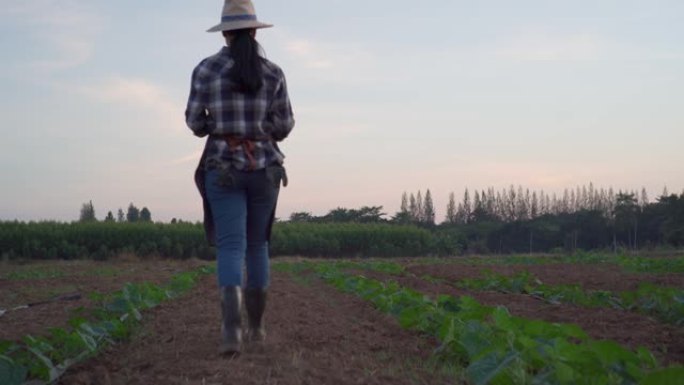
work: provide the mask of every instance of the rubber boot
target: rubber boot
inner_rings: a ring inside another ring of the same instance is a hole
[[[248,318],[249,328],[247,334],[247,340],[254,342],[264,342],[266,335],[264,326],[263,315],[266,305],[267,291],[264,289],[259,289],[247,288],[245,291],[245,302]]]
[[[220,354],[229,355],[236,355],[240,353],[242,345],[241,314],[240,314],[242,295],[241,290],[239,286],[229,286],[220,288],[221,299],[222,321],[222,325],[221,329],[222,339],[221,345],[219,351]]]

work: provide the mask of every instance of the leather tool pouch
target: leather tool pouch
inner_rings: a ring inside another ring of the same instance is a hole
[[[282,182],[283,187],[287,187],[289,182],[285,168],[281,165],[274,165],[266,167],[266,176],[274,188],[279,188]]]

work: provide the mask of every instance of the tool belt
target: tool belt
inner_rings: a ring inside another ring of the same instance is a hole
[[[224,140],[232,152],[241,147],[248,161],[248,171],[254,171],[257,167],[257,163],[256,159],[254,155],[254,151],[256,147],[256,142],[269,142],[273,140],[269,137],[258,138],[254,140],[238,137],[234,135],[211,135],[212,137]]]

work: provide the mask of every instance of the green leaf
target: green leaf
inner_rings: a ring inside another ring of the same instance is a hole
[[[608,365],[623,362],[639,363],[639,360],[635,354],[627,350],[615,342],[606,340],[594,341],[589,342],[588,346],[596,355],[604,365]]]
[[[507,331],[511,331],[514,329],[515,325],[510,314],[506,308],[498,305],[492,313],[492,318],[495,325],[499,328]]]
[[[78,334],[88,349],[92,352],[96,351],[98,345],[96,341],[92,336],[78,330]]]
[[[639,347],[636,352],[640,362],[647,368],[654,368],[658,366],[658,363],[655,357],[651,351],[643,347]]]
[[[485,385],[503,373],[507,367],[511,365],[518,356],[518,352],[510,352],[504,356],[501,357],[499,352],[492,352],[471,363],[466,370],[469,377],[475,385]]]
[[[129,309],[130,305],[128,300],[124,298],[117,298],[117,299],[111,302],[106,305],[106,309],[111,312],[113,312],[119,314],[126,313]]]
[[[684,367],[680,366],[675,366],[649,373],[649,374],[638,383],[641,385],[680,385],[684,384]]]
[[[404,328],[412,328],[419,324],[421,317],[421,313],[417,307],[411,307],[404,310],[400,312],[399,317],[398,316],[400,325]]]
[[[43,365],[42,368],[41,373],[45,378],[42,379],[51,381],[59,377],[59,371],[54,365],[52,361],[40,351],[36,349],[31,347],[27,347],[28,350],[36,356]]]
[[[469,321],[462,330],[462,334],[459,339],[459,342],[467,352],[469,357],[473,358],[481,356],[486,351],[492,349],[492,342],[488,334],[488,329],[482,323],[475,321]]]
[[[560,324],[559,326],[561,331],[568,337],[575,338],[581,340],[585,340],[589,338],[585,331],[579,326],[575,324]]]
[[[28,373],[27,369],[15,363],[8,357],[0,355],[0,384],[7,385],[18,385],[23,384],[26,380]]]
[[[555,371],[555,376],[558,381],[563,384],[572,384],[576,382],[575,377],[575,370],[570,366],[562,362],[556,362],[554,367]]]
[[[12,352],[18,349],[19,345],[16,343],[12,341],[0,340],[0,355],[10,354]]]
[[[450,312],[454,312],[455,313],[460,311],[461,309],[459,302],[455,297],[447,295],[439,295],[436,300],[438,307]]]

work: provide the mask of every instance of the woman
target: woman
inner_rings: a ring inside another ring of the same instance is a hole
[[[227,43],[218,53],[203,60],[193,71],[191,89],[186,111],[186,123],[197,137],[208,137],[195,179],[203,199],[205,216],[205,228],[209,242],[217,247],[218,278],[221,296],[222,332],[221,353],[233,355],[241,352],[242,332],[240,312],[242,299],[243,265],[246,261],[247,274],[244,297],[249,327],[247,333],[248,340],[263,341],[265,336],[262,318],[266,303],[266,293],[269,283],[269,266],[268,243],[281,181],[286,185],[286,177],[282,165],[284,157],[276,143],[286,138],[295,125],[283,73],[279,67],[261,56],[260,47],[255,39],[256,29],[272,27],[257,20],[253,4],[248,0],[225,0],[221,22],[207,32],[221,31]]]

